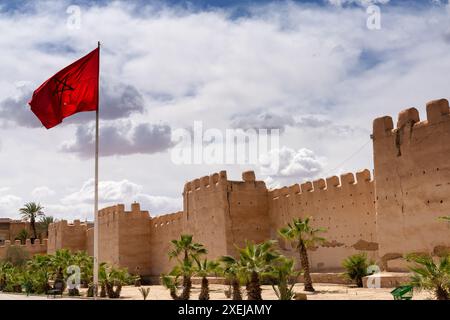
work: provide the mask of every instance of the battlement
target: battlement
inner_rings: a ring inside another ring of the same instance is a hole
[[[31,242],[31,239],[26,239],[26,241],[24,245],[20,240],[15,240],[12,244],[10,240],[5,240],[5,241],[4,245],[0,246],[0,250],[2,248],[7,248],[11,246],[21,246],[19,247],[26,249],[24,250],[33,249],[37,249],[41,248],[42,249],[46,252],[47,244],[48,239],[43,239],[42,244],[40,240],[41,239],[35,239],[34,243]]]
[[[418,110],[415,108],[409,108],[402,111],[398,114],[398,119],[396,127],[394,128],[393,120],[391,116],[387,116],[376,118],[373,122],[373,135],[374,139],[381,137],[384,137],[392,135],[398,130],[408,127],[417,128],[436,125],[446,121],[450,121],[450,109],[448,100],[444,99],[429,101],[426,105],[427,120],[421,122]]]
[[[89,225],[85,222],[81,222],[80,220],[74,220],[71,222],[66,221],[68,220],[59,220],[59,221],[52,223],[49,226],[49,230],[52,229],[52,230],[59,227],[70,228],[82,227],[86,227]]]
[[[0,260],[4,259],[7,255],[10,248],[19,248],[25,252],[31,257],[37,254],[47,254],[47,239],[43,239],[42,244],[40,239],[35,239],[34,243],[31,243],[31,239],[27,239],[25,243],[26,244],[22,244],[20,240],[15,240],[12,244],[10,240],[5,241],[4,245],[0,246]]]
[[[170,226],[176,223],[180,223],[183,216],[183,211],[179,211],[179,212],[168,214],[163,215],[152,218],[151,219],[151,226],[158,229],[162,228],[166,226]]]
[[[184,193],[194,192],[200,190],[204,190],[208,188],[212,188],[217,186],[220,185],[226,184],[228,181],[227,176],[227,172],[225,171],[221,171],[218,173],[214,173],[208,176],[206,176],[187,182],[184,187]]]
[[[131,206],[131,211],[125,211],[125,204],[119,204],[101,209],[98,214],[99,220],[106,220],[108,221],[117,217],[125,218],[145,218],[150,219],[149,211],[142,211],[139,203],[132,203]]]
[[[344,188],[348,185],[358,185],[373,182],[370,171],[366,169],[356,173],[356,178],[353,173],[346,173],[339,176],[334,176],[324,179],[320,179],[313,181],[308,181],[301,184],[295,184],[291,186],[287,187],[283,187],[278,189],[269,190],[269,199],[275,199],[281,197],[286,197],[297,194],[302,194],[314,192],[320,192],[330,190],[338,190]]]

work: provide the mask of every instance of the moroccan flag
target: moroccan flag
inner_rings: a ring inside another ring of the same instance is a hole
[[[93,51],[60,71],[41,85],[39,88],[34,91],[33,96],[29,104],[33,112],[47,129],[49,129],[61,123],[63,119],[77,113],[87,111],[95,111],[98,107],[98,100],[99,90],[98,86],[99,80],[99,47]]]

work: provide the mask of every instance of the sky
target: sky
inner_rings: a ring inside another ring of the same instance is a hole
[[[0,217],[19,218],[18,209],[26,202],[35,201],[43,204],[46,214],[61,219],[93,219],[94,138],[94,113],[77,114],[51,130],[45,130],[26,104],[38,86],[62,68],[91,51],[101,40],[100,207],[121,203],[127,206],[136,201],[153,216],[182,210],[182,190],[185,182],[226,169],[230,179],[240,180],[242,171],[252,170],[272,188],[374,167],[370,137],[373,118],[390,114],[396,120],[398,112],[408,107],[417,107],[424,120],[426,101],[449,97],[448,78],[450,71],[450,7],[447,1],[341,0],[306,1],[174,1],[1,1],[0,6],[0,206]],[[271,151],[267,159],[279,158],[280,170],[270,173],[261,164],[176,164],[171,154],[179,143],[173,136],[180,129],[193,130],[195,122],[201,122],[204,128],[224,131],[230,129],[278,129],[280,133],[279,147]],[[372,17],[373,4],[377,6],[381,17],[379,28],[368,28],[366,21]]]

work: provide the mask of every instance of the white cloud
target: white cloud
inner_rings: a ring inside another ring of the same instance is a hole
[[[0,217],[8,217],[17,216],[18,211],[22,204],[22,199],[19,197],[11,194],[8,194],[4,195],[0,195]]]
[[[147,194],[143,192],[143,186],[137,184],[127,180],[120,181],[99,181],[99,201],[102,207],[104,207],[121,203],[128,205],[134,202],[140,202],[142,210],[149,210],[152,215],[157,215],[167,213],[171,213],[182,209],[182,202],[181,198],[174,198],[162,196],[155,196]],[[90,179],[83,184],[80,190],[65,196],[61,201],[61,205],[75,206],[75,210],[81,213],[80,210],[88,212],[90,217],[94,199],[94,180]]]
[[[336,6],[341,6],[351,4],[355,4],[363,6],[368,6],[374,4],[386,4],[390,2],[390,0],[328,0],[329,3]]]
[[[55,191],[45,186],[40,186],[42,187],[38,187],[32,190],[31,194],[33,198],[37,201],[39,201],[42,199],[48,198],[49,197],[55,195]]]
[[[65,26],[65,10],[69,2],[39,1],[29,5],[37,9],[13,14],[0,12],[0,21],[2,57],[0,61],[0,96],[13,102],[20,101],[15,83],[25,81],[35,88],[56,71],[92,49],[98,40],[102,39],[102,79],[131,86],[142,95],[142,99],[129,101],[129,93],[113,95],[120,104],[131,102],[124,113],[132,129],[143,123],[167,123],[171,128],[192,126],[194,120],[203,120],[207,128],[227,128],[233,115],[246,115],[241,124],[285,126],[280,145],[288,149],[280,177],[270,177],[277,183],[287,183],[289,179],[309,178],[332,169],[368,139],[374,117],[389,114],[395,117],[399,110],[409,106],[417,106],[423,115],[425,101],[448,96],[447,76],[450,72],[450,12],[436,6],[429,9],[419,9],[401,4],[383,7],[383,28],[375,32],[366,28],[367,15],[363,7],[348,4],[368,5],[369,1],[333,1],[344,8],[287,2],[274,2],[268,6],[255,5],[249,9],[251,15],[230,20],[227,10],[192,11],[167,7],[160,10],[151,5],[117,2],[82,8],[81,30],[68,30]],[[67,125],[48,130],[0,126],[0,134],[3,146],[0,161],[2,183],[18,191],[2,193],[8,206],[19,198],[27,199],[31,191],[26,186],[25,179],[50,188],[56,192],[45,207],[54,213],[72,215],[92,212],[92,201],[85,195],[93,190],[90,185],[76,192],[80,199],[70,195],[92,175],[93,162],[62,154],[58,148],[64,141],[91,141],[92,133],[77,136],[76,125]],[[103,194],[113,202],[122,202],[148,199],[148,206],[172,208],[185,181],[222,169],[205,166],[177,167],[162,153],[144,154],[132,151],[121,157],[101,158],[102,179],[115,182],[125,188],[109,187]],[[372,168],[372,153],[369,149],[338,170],[351,171],[364,167]],[[112,154],[120,148],[120,140],[105,139]],[[71,144],[76,155],[83,153],[82,148],[93,144]],[[105,124],[119,129],[124,127],[110,116]],[[240,166],[228,166],[229,173],[239,177]],[[10,110],[2,104],[3,118],[11,116]],[[313,156],[298,151],[303,149],[314,150]],[[125,186],[131,181],[136,185],[128,192]],[[63,198],[71,203],[62,204],[56,200]],[[15,117],[29,123],[20,113]],[[129,143],[131,131],[124,133]],[[253,110],[261,110],[261,114],[252,114]],[[18,208],[10,208],[7,212],[16,212]]]
[[[296,150],[283,146],[282,148],[272,150],[261,159],[260,173],[268,176],[266,182],[271,186],[278,186],[282,183],[285,183],[291,181],[299,181],[307,179],[312,179],[322,172],[325,163],[325,159],[316,155],[314,152],[308,149],[304,148]]]

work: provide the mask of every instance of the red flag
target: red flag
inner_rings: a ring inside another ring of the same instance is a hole
[[[90,53],[60,71],[41,85],[38,89],[34,91],[33,96],[29,104],[33,112],[47,129],[49,129],[61,123],[63,119],[79,112],[90,111],[95,111],[98,107],[98,98],[99,90],[98,86],[99,80],[99,47]]]

